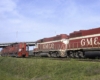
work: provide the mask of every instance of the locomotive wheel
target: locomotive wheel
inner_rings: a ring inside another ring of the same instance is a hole
[[[74,54],[71,50],[68,54],[69,58],[74,58]]]
[[[57,56],[57,52],[53,52],[51,53],[51,57],[52,57],[56,58]]]
[[[51,53],[51,57],[54,57],[54,53]]]
[[[85,56],[83,51],[78,51],[79,58],[84,58]]]
[[[79,58],[78,52],[74,52],[74,56],[75,58]]]
[[[60,56],[59,52],[55,52],[57,57],[61,57]]]
[[[54,57],[54,52],[49,52],[50,56],[50,57]]]

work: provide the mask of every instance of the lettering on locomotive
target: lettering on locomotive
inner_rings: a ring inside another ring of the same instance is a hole
[[[93,37],[95,38],[86,38],[81,40],[81,46],[82,46],[91,45],[89,46],[94,45],[100,45],[100,42],[98,37]]]
[[[47,43],[49,44],[44,44],[43,47],[43,49],[54,49],[54,44],[52,43]]]

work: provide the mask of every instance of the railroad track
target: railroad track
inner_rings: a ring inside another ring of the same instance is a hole
[[[100,59],[77,59],[77,61],[83,61],[94,62],[100,62]]]
[[[78,61],[82,61],[95,62],[100,62],[100,59],[78,59],[66,58],[49,58],[52,60],[56,60],[69,61],[73,60]]]
[[[83,59],[77,58],[56,58],[44,57],[28,57],[31,58],[38,59],[42,59],[46,58],[44,59],[55,60],[59,60],[66,61],[70,61],[72,60],[75,61],[73,60],[77,61],[81,61],[94,62],[100,62],[100,59],[93,59],[87,58]]]

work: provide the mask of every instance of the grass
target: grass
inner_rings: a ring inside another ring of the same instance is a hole
[[[77,61],[74,59],[64,61],[58,60],[52,60],[48,58],[18,58],[4,57],[0,57],[0,80],[100,80],[100,63],[98,62],[91,62]]]

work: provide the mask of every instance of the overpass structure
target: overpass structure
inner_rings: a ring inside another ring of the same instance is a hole
[[[0,43],[0,48],[2,48],[15,43],[21,43],[19,42],[12,42],[10,43]],[[35,46],[36,42],[25,42],[27,46]]]

